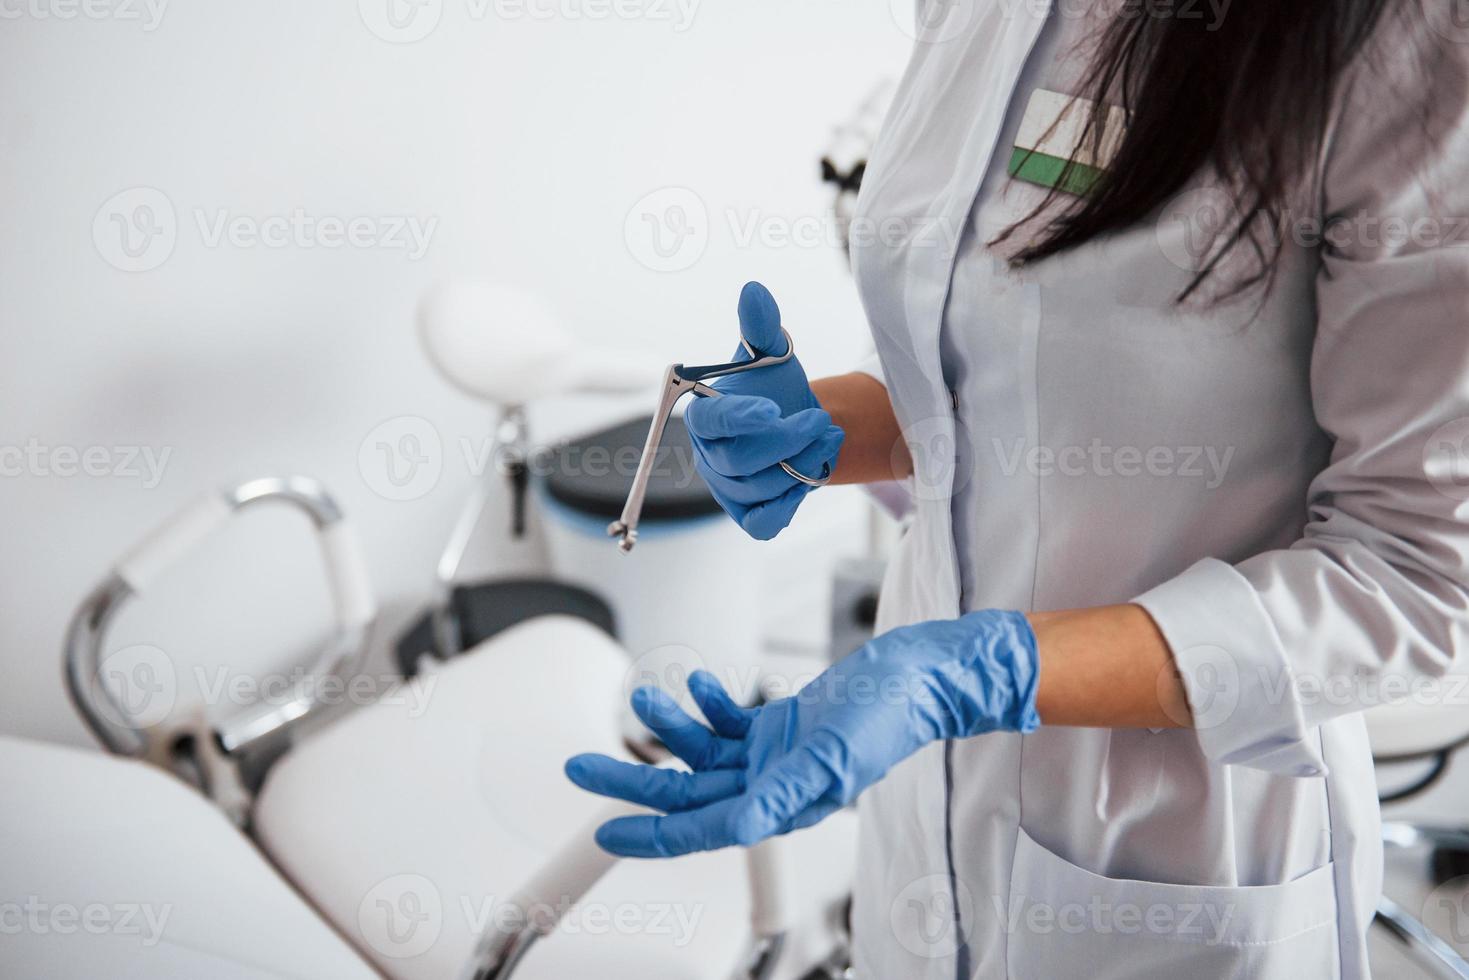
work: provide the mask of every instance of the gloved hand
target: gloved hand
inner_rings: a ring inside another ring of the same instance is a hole
[[[664,814],[615,818],[597,829],[596,843],[613,854],[638,857],[665,857],[737,844],[749,846],[765,838],[813,824],[848,803],[896,764],[930,742],[1001,730],[1032,732],[1039,722],[1035,707],[1038,668],[1035,636],[1023,614],[989,609],[954,620],[928,622],[889,631],[826,670],[798,693],[751,709],[735,704],[712,675],[702,671],[690,675],[689,689],[713,730],[694,721],[665,693],[653,687],[638,688],[631,699],[636,713],[693,772],[630,764],[597,754],[576,755],[565,764],[569,779],[586,790],[661,810]]]
[[[723,397],[695,397],[684,417],[696,453],[695,466],[722,507],[752,538],[770,539],[789,523],[796,509],[812,487],[797,481],[778,465],[784,459],[806,476],[819,477],[827,466],[834,466],[844,435],[817,402],[797,357],[783,364],[718,379],[713,384]],[[783,355],[787,349],[775,300],[762,284],[746,283],[737,310],[743,339],[762,354]],[[732,359],[741,362],[751,359],[741,346]]]

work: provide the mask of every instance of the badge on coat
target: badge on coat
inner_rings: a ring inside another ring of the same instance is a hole
[[[1085,195],[1105,172],[1121,143],[1126,127],[1126,111],[1120,107],[1109,107],[1103,142],[1098,153],[1093,134],[1085,132],[1095,105],[1091,100],[1037,88],[1031,96],[1020,126],[1007,170],[1011,177],[1044,187],[1078,195]]]

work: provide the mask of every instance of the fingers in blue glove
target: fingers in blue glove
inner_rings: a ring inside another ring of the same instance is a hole
[[[778,465],[773,465],[751,476],[741,477],[729,477],[711,470],[701,459],[696,461],[696,470],[718,502],[738,521],[749,507],[771,500],[785,493],[800,482],[793,477]],[[739,507],[739,514],[734,513],[734,507]]]
[[[703,670],[696,670],[689,677],[688,688],[696,703],[715,733],[726,738],[744,738],[759,709],[740,706],[728,694],[714,674]]]
[[[595,841],[605,852],[624,857],[660,858],[725,847],[736,843],[732,829],[736,815],[748,808],[746,796],[736,796],[696,810],[666,815],[639,815],[615,818],[602,824],[595,833]]]
[[[696,400],[685,417],[698,459],[715,472],[734,478],[750,476],[809,450],[815,445],[829,446],[832,432],[841,433],[824,410],[817,408],[803,410],[783,418],[738,403],[731,414],[718,407],[727,402],[765,402],[774,408],[774,403],[756,396],[723,396]],[[695,412],[704,405],[712,405],[708,412]]]
[[[777,463],[753,475],[742,477],[729,477],[712,470],[701,457],[696,457],[696,470],[718,502],[738,522],[743,518],[750,507],[773,500],[799,484],[798,480]],[[816,478],[826,477],[834,466],[844,437],[843,431],[833,425],[814,443],[804,451],[786,460],[797,472]]]
[[[830,415],[818,407],[802,409],[782,418],[779,404],[764,395],[734,393],[715,396],[701,396],[692,401],[685,414],[685,423],[691,435],[697,442],[716,443],[733,440],[743,442],[788,440],[787,455],[795,452],[822,433],[831,423]]]
[[[648,728],[677,756],[697,771],[742,767],[745,758],[743,744],[719,737],[687,714],[672,697],[656,687],[644,686],[635,690],[631,698],[632,709]]]
[[[743,340],[762,354],[780,356],[786,353],[787,348],[781,328],[780,311],[774,298],[767,288],[758,282],[750,281],[741,290],[738,306],[738,316]],[[747,359],[742,348],[736,355],[736,359],[742,360]]]
[[[845,437],[845,431],[836,425],[829,425],[813,442],[792,457],[787,457],[786,461],[799,472],[812,478],[820,478],[834,468]]]
[[[689,405],[685,415],[685,424],[694,439],[710,440],[760,434],[780,418],[780,407],[770,398],[758,395],[728,394],[715,397],[697,397]]]
[[[738,794],[746,788],[743,770],[727,769],[692,773],[621,761],[601,754],[587,753],[572,757],[565,765],[565,773],[573,783],[591,792],[671,813],[701,807]]]
[[[792,488],[774,499],[750,506],[739,513],[726,508],[748,535],[758,540],[770,540],[790,523],[800,503],[812,488],[797,482]]]
[[[767,838],[819,820],[805,812],[814,804],[829,814],[829,804],[819,803],[830,783],[830,773],[803,751],[782,760],[762,775],[743,793],[701,808],[662,816],[643,815],[617,818],[603,824],[596,832],[596,843],[610,853],[630,857],[669,857],[734,845],[749,846]]]

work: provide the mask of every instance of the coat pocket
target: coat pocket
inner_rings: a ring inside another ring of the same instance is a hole
[[[1016,980],[1053,980],[1060,977],[1084,977],[1088,980],[1159,978],[1282,980],[1339,976],[1337,915],[1331,863],[1281,885],[1238,887],[1192,886],[1109,878],[1091,873],[1057,856],[1020,831],[1005,922],[1008,972]]]

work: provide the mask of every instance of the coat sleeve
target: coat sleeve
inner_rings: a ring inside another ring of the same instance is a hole
[[[1469,314],[1469,78],[1464,45],[1423,28],[1408,41],[1376,46],[1346,84],[1323,148],[1319,184],[1325,232],[1316,292],[1318,322],[1311,360],[1312,399],[1318,423],[1335,442],[1328,463],[1309,485],[1306,526],[1291,548],[1263,553],[1235,565],[1207,558],[1134,600],[1148,610],[1173,649],[1206,754],[1218,761],[1303,777],[1324,774],[1316,727],[1332,718],[1408,694],[1432,700],[1453,689],[1434,681],[1448,670],[1457,649],[1469,648]]]

